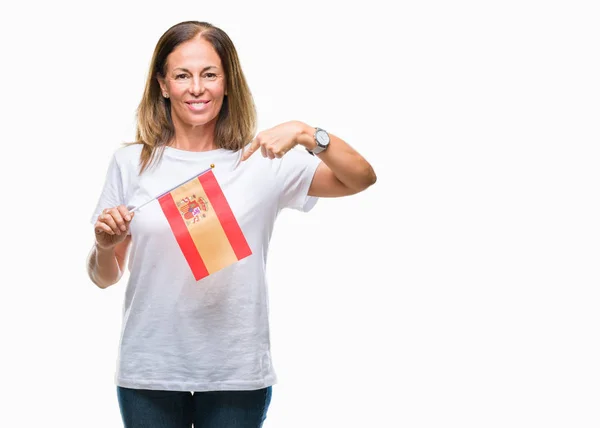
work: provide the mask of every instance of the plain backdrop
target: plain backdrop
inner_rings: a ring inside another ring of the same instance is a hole
[[[372,163],[379,181],[363,193],[343,199],[322,199],[311,213],[283,212],[275,227],[268,266],[272,350],[278,381],[264,428],[349,427],[469,428],[596,427],[600,425],[599,265],[600,247],[599,213],[600,17],[593,1],[487,1],[337,2],[308,0],[303,2],[223,1],[21,2],[2,6],[0,17],[2,123],[0,162],[2,194],[1,272],[2,404],[0,427],[122,427],[113,380],[126,279],[106,290],[97,289],[87,277],[85,261],[94,239],[90,222],[111,153],[134,136],[135,116],[155,43],[170,26],[184,20],[206,20],[224,29],[234,41],[259,112],[259,131],[294,118],[326,129],[345,139]]]

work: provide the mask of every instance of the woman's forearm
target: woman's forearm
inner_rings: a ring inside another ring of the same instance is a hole
[[[349,188],[359,192],[365,189],[375,183],[377,178],[371,164],[354,149],[342,139],[330,133],[329,132],[330,140],[329,148],[317,155],[331,170],[340,182]],[[302,123],[300,135],[298,137],[298,143],[311,151],[316,147],[316,143],[314,139],[315,128]]]
[[[108,249],[104,249],[100,248],[96,245],[94,245],[88,257],[88,274],[91,280],[99,287],[104,289],[116,283],[122,275],[122,271],[119,265],[116,253],[114,248]]]

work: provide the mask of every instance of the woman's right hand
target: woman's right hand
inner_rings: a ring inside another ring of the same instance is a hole
[[[116,207],[104,209],[98,218],[94,226],[97,246],[103,249],[111,249],[121,242],[124,241],[128,234],[130,222],[133,220],[134,213],[129,211],[123,204]]]

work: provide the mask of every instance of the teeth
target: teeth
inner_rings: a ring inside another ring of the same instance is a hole
[[[206,103],[202,102],[196,102],[194,103],[189,103],[194,106],[204,105]]]

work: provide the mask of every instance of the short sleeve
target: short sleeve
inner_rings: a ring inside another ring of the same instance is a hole
[[[94,224],[101,213],[103,209],[117,206],[125,203],[124,198],[123,179],[120,167],[117,162],[116,156],[114,153],[109,163],[109,164],[105,179],[104,185],[95,209],[91,218],[91,223]]]
[[[284,155],[280,160],[276,173],[276,177],[280,192],[279,201],[280,209],[289,208],[305,212],[310,211],[318,201],[317,197],[308,196],[308,192],[316,170],[321,161],[319,158],[310,154],[305,149],[293,149]]]

